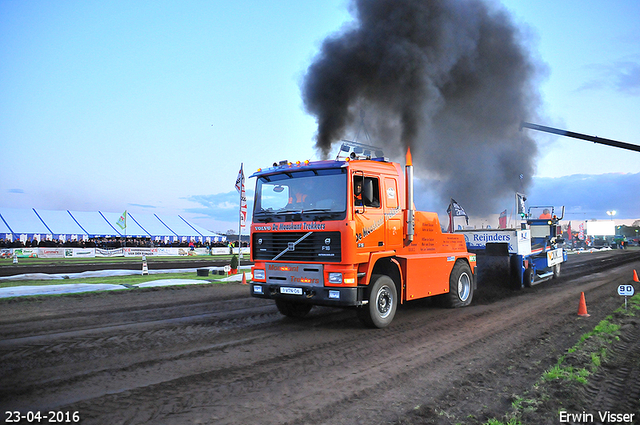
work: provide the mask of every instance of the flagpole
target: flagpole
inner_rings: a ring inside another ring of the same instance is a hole
[[[242,220],[241,216],[242,212],[242,192],[241,190],[239,197],[239,213],[240,211],[238,218],[239,222],[238,241],[238,250],[239,258],[242,258],[241,247],[241,236]]]
[[[450,201],[449,210],[449,233],[453,233],[453,200],[451,197]]]
[[[239,229],[238,234],[238,255],[240,259],[242,259],[241,244],[241,240],[242,218],[242,202],[244,183],[242,180],[244,179],[243,167],[243,163],[241,163],[241,187],[239,193],[239,212],[238,219],[239,223],[238,228]]]

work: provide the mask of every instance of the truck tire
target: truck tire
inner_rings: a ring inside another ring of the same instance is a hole
[[[561,273],[561,264],[557,264],[553,266],[552,267],[553,275],[553,279],[556,279],[560,277]]]
[[[443,300],[446,307],[453,308],[463,307],[469,305],[473,298],[473,276],[469,265],[463,261],[457,261],[450,275],[449,284],[449,293],[443,295]]]
[[[522,262],[521,257],[516,255],[512,255],[510,259],[510,286],[515,290],[520,290],[524,288],[522,272]]]
[[[523,275],[523,283],[526,288],[530,288],[533,286],[534,280],[534,274],[533,269],[529,267],[525,271]]]
[[[389,325],[394,318],[397,307],[397,290],[394,282],[389,276],[383,275],[372,275],[370,283],[370,289],[368,298],[369,302],[362,306],[357,308],[357,315],[361,322],[368,327],[383,328]]]
[[[308,314],[312,307],[311,304],[302,303],[281,299],[276,299],[275,303],[280,313],[288,317],[295,318],[302,318]]]

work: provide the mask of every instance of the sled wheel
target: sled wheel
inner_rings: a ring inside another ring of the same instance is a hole
[[[524,273],[523,276],[523,283],[525,287],[530,288],[533,286],[534,280],[534,273],[532,268],[527,268]]]

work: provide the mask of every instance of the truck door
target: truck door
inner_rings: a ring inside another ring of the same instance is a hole
[[[383,194],[384,204],[384,213],[386,221],[386,244],[388,249],[396,249],[402,245],[403,237],[403,217],[402,210],[399,205],[397,186],[397,179],[386,177],[384,180],[384,190]]]
[[[354,197],[354,214],[356,226],[356,236],[357,252],[360,253],[379,251],[384,250],[386,245],[385,234],[385,221],[380,194],[381,185],[380,180],[377,176],[368,176],[361,172],[356,172],[353,177]]]

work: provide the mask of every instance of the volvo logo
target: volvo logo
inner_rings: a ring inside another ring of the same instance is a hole
[[[260,246],[263,242],[263,239],[261,238],[258,239],[258,243]]]

